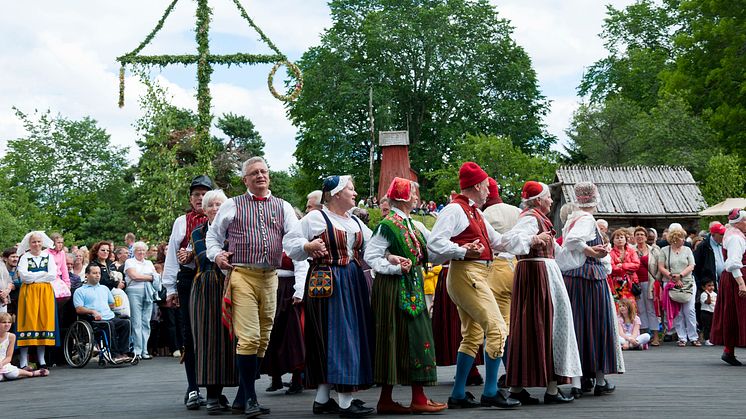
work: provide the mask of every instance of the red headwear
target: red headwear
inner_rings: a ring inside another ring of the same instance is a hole
[[[487,174],[480,166],[473,162],[465,162],[461,167],[459,171],[459,176],[460,188],[463,190],[478,184],[488,178]]]
[[[717,222],[710,227],[709,232],[712,234],[719,234],[721,235],[725,234],[726,229],[725,226],[718,222]]]
[[[549,194],[549,189],[547,185],[543,183],[534,181],[527,181],[524,185],[522,191],[521,197],[523,201],[526,201],[538,198],[540,198]]]
[[[499,187],[496,181],[491,177],[489,177],[488,180],[489,181],[488,188],[489,193],[486,200],[485,204],[482,209],[485,209],[496,204],[503,203],[503,202],[499,194]]]
[[[410,180],[398,177],[395,177],[392,181],[386,193],[386,195],[389,199],[399,201],[409,201],[411,197],[412,187],[411,188],[412,183]]]

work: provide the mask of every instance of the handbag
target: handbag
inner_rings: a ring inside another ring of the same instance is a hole
[[[51,282],[56,300],[60,300],[71,296],[70,288],[67,285],[62,279],[58,278]]]
[[[309,273],[308,286],[308,298],[329,298],[333,293],[333,274],[331,268],[327,265],[318,265]]]
[[[632,283],[631,287],[631,292],[635,297],[639,297],[642,293],[642,289],[640,284],[638,283]]]
[[[694,281],[685,281],[681,287],[674,287],[669,289],[669,298],[673,301],[682,304],[688,303],[692,299],[694,292]],[[671,272],[670,268],[671,250],[669,246],[667,262],[667,266],[669,273]]]

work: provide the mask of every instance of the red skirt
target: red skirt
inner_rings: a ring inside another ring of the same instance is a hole
[[[738,286],[733,276],[730,272],[724,271],[720,276],[719,292],[713,318],[710,336],[710,340],[713,344],[720,345],[724,345],[728,347],[746,347],[746,298],[738,296]],[[746,267],[740,270],[746,276]]]
[[[436,364],[439,366],[448,366],[456,364],[457,353],[462,339],[461,332],[461,324],[457,308],[450,298],[447,291],[446,280],[448,270],[448,266],[444,266],[438,275],[438,279],[434,295],[432,324],[436,355]],[[479,350],[475,362],[476,366],[483,364],[483,351]]]

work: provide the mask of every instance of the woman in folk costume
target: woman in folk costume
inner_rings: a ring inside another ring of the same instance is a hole
[[[313,408],[314,414],[338,413],[344,417],[360,417],[373,413],[374,409],[365,407],[361,402],[353,402],[353,391],[370,386],[373,381],[372,367],[373,327],[368,287],[360,264],[365,243],[369,241],[372,233],[367,226],[349,212],[356,204],[356,194],[351,176],[330,176],[324,180],[322,191],[325,206],[322,210],[309,212],[293,230],[283,238],[283,247],[291,258],[298,261],[313,258],[309,272],[304,298],[305,304],[306,386],[317,390]],[[339,395],[339,404],[329,397],[333,385]]]
[[[374,365],[374,382],[381,385],[381,394],[377,407],[377,414],[399,414],[437,412],[447,408],[446,404],[434,402],[425,396],[423,386],[437,384],[437,378],[433,335],[425,301],[423,281],[423,269],[427,261],[426,241],[429,231],[420,223],[415,224],[408,215],[417,204],[417,183],[395,176],[386,194],[391,203],[391,211],[380,223],[366,248],[365,259],[375,272],[372,294],[376,341]],[[412,402],[408,408],[393,401],[392,391],[395,384],[412,386]]]
[[[733,209],[728,216],[729,220],[723,240],[724,253],[726,258],[723,271],[720,277],[719,292],[713,318],[710,341],[717,345],[724,345],[724,351],[720,359],[731,365],[738,366],[743,365],[736,357],[734,351],[735,347],[746,347],[746,285],[743,280],[746,273],[746,210]]]
[[[573,311],[573,319],[584,379],[596,379],[594,395],[601,395],[613,392],[615,387],[605,379],[605,375],[624,372],[623,358],[618,340],[616,311],[607,281],[607,270],[602,260],[608,253],[593,215],[598,203],[598,191],[595,185],[589,182],[580,182],[575,185],[575,193],[578,209],[569,216],[563,232],[564,244],[563,274]],[[578,399],[583,394],[580,377],[573,377],[572,395]]]
[[[19,296],[18,309],[17,336],[17,345],[20,349],[20,358],[19,367],[28,370],[28,349],[31,345],[36,347],[39,368],[46,368],[45,355],[45,346],[57,346],[59,342],[59,330],[57,322],[54,290],[51,283],[57,276],[57,268],[54,258],[44,249],[53,247],[53,241],[42,231],[32,231],[25,236],[17,250],[19,258],[17,273],[22,282]]]
[[[196,267],[196,274],[191,287],[189,307],[191,330],[194,340],[194,353],[196,373],[196,382],[199,387],[206,387],[207,393],[206,408],[209,415],[230,410],[230,405],[227,399],[222,393],[223,387],[234,387],[240,385],[236,367],[234,344],[229,331],[222,323],[222,312],[221,307],[226,285],[225,277],[220,269],[208,259],[205,241],[208,230],[216,216],[221,205],[228,199],[221,190],[210,190],[203,195],[201,207],[208,219],[189,233],[193,257]]]
[[[525,207],[514,227],[503,235],[502,241],[506,246],[504,250],[518,257],[512,296],[510,335],[508,354],[507,385],[511,386],[511,397],[525,404],[535,404],[539,401],[531,396],[524,387],[545,387],[544,404],[573,402],[574,397],[563,394],[556,384],[569,382],[570,378],[581,375],[580,360],[572,320],[572,312],[560,269],[554,258],[560,249],[553,238],[555,234],[551,221],[547,218],[552,202],[548,185],[533,181],[527,181],[522,190],[522,203]]]

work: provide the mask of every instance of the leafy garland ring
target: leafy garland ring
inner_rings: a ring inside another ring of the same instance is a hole
[[[275,63],[270,72],[267,79],[269,90],[274,97],[285,102],[290,102],[296,100],[299,96],[303,87],[303,79],[301,71],[297,65],[287,60],[282,60]],[[273,80],[277,70],[283,65],[287,67],[292,73],[296,81],[293,91],[288,95],[282,95],[278,93],[274,86]]]

